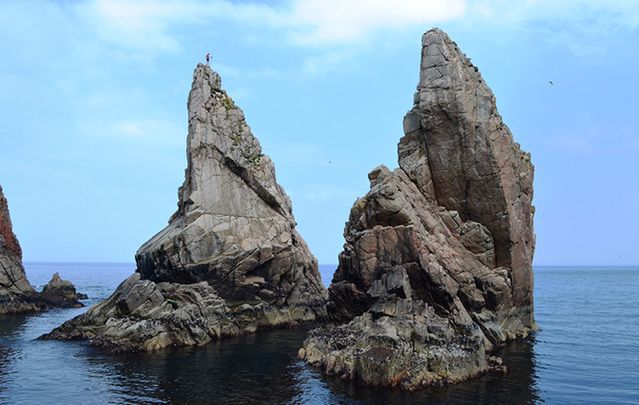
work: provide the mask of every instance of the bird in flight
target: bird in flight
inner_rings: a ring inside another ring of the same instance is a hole
[[[549,83],[551,86],[555,86],[554,85],[553,81],[549,81]]]

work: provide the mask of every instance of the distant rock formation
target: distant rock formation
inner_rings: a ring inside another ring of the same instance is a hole
[[[85,306],[78,300],[87,298],[86,294],[77,293],[74,285],[69,281],[61,279],[60,275],[56,272],[45,286],[40,294],[40,299],[48,305],[52,307],[73,308],[79,308]]]
[[[220,77],[206,65],[199,64],[195,70],[188,102],[189,131],[187,141],[187,166],[184,183],[180,188],[177,212],[170,218],[168,226],[143,245],[136,254],[137,272],[120,285],[109,299],[91,308],[87,313],[64,324],[45,337],[59,339],[88,339],[93,343],[116,351],[157,349],[166,346],[202,344],[219,337],[253,332],[258,329],[297,324],[325,317],[326,291],[322,285],[316,260],[297,231],[288,196],[276,181],[274,167],[269,157],[263,154],[258,140],[253,136],[242,112],[222,88]]]
[[[27,279],[22,262],[22,251],[19,243],[13,231],[7,201],[0,186],[0,314],[40,311],[52,307],[80,307],[84,306],[77,300],[74,286],[70,282],[61,280],[57,273],[40,295],[35,291]],[[73,296],[66,294],[72,290]]]
[[[534,250],[533,215],[533,169],[529,154],[521,151],[497,111],[494,96],[478,71],[444,32],[434,28],[423,35],[420,78],[412,109],[404,118],[404,136],[398,144],[399,168],[393,171],[381,165],[369,174],[371,191],[353,205],[344,235],[346,240],[329,292],[328,310],[333,319],[350,322],[339,326],[328,326],[312,331],[298,354],[311,364],[319,366],[327,373],[373,385],[390,385],[412,390],[425,385],[462,381],[490,370],[502,371],[501,359],[487,355],[495,348],[512,339],[525,336],[534,328],[532,259]]]

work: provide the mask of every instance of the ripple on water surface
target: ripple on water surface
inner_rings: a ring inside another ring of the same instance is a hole
[[[635,403],[639,401],[639,303],[635,293],[639,287],[639,270],[627,268],[538,268],[536,272],[536,317],[541,329],[535,337],[506,346],[501,353],[511,371],[505,376],[487,376],[450,387],[432,388],[413,393],[384,389],[367,389],[351,383],[324,377],[298,360],[295,355],[305,336],[305,330],[281,330],[228,339],[202,347],[169,349],[154,353],[113,355],[77,342],[38,341],[34,339],[85,309],[56,310],[34,315],[7,316],[0,318],[0,402],[27,404],[47,402],[56,403],[169,403],[173,402],[208,403],[446,403]],[[27,264],[28,277],[37,286],[42,286],[56,270],[77,285],[79,291],[90,294],[90,304],[107,297],[122,280],[134,271],[133,265],[101,264],[40,264]],[[328,282],[335,266],[320,266],[324,281]]]

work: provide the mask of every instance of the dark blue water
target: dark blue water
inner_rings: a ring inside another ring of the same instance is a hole
[[[536,269],[536,317],[541,329],[533,338],[507,346],[501,354],[511,371],[506,376],[486,376],[463,384],[408,393],[386,389],[369,389],[338,380],[325,378],[295,358],[304,336],[304,330],[273,331],[215,342],[204,347],[169,349],[154,353],[113,355],[77,342],[38,341],[34,339],[85,309],[55,310],[35,315],[0,317],[0,403],[36,404],[45,403],[81,404],[88,403],[352,403],[639,403],[639,268],[563,268],[542,267]],[[108,296],[122,279],[133,271],[133,265],[93,264],[41,264],[26,264],[28,276],[38,289],[57,271],[77,285],[79,290],[90,295],[90,305]],[[321,266],[324,283],[330,282],[333,266]]]

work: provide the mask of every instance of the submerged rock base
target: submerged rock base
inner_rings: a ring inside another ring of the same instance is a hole
[[[346,324],[337,325],[331,324],[312,330],[299,351],[298,357],[319,368],[328,375],[360,382],[367,385],[380,386],[396,386],[406,390],[413,390],[429,386],[456,383],[476,377],[488,372],[503,373],[508,371],[501,358],[489,354],[492,345],[487,343],[476,325],[470,324],[455,329],[446,319],[435,314],[432,308],[421,301],[397,299],[377,303],[368,311]],[[529,330],[523,329],[514,338],[527,336]]]
[[[452,329],[447,319],[437,316],[431,307],[420,301],[396,298],[376,303],[365,313],[355,318],[347,324],[312,330],[298,356],[313,365],[321,367],[327,374],[377,386],[389,385],[411,390],[427,385],[458,382],[479,375],[487,370],[486,349],[480,333],[472,329],[474,325],[468,324],[464,334]]]

